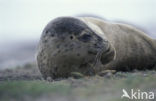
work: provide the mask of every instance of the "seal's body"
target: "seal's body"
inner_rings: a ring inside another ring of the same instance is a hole
[[[156,40],[152,39],[146,35],[142,32],[128,25],[111,23],[99,19],[88,17],[80,17],[76,18],[70,17],[59,17],[50,22],[45,28],[42,34],[40,42],[37,56],[37,60],[39,68],[44,78],[51,76],[53,79],[61,77],[69,77],[71,72],[79,72],[86,75],[92,75],[97,73],[103,70],[108,69],[120,70],[124,71],[136,69],[153,69],[156,64]]]
[[[154,68],[154,67],[156,64],[156,40],[151,38],[144,33],[137,29],[131,26],[124,24],[115,23],[105,22],[101,20],[93,18],[83,18],[85,23],[90,22],[87,24],[91,27],[92,24],[98,28],[100,28],[100,30],[102,34],[102,36],[105,36],[106,38],[112,45],[113,46],[116,53],[116,58],[104,66],[104,69],[110,69],[121,70],[125,71],[126,70],[141,69],[141,70],[145,69],[149,69]],[[92,28],[94,28],[93,25]]]

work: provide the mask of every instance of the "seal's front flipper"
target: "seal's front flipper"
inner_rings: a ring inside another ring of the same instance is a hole
[[[116,73],[116,70],[104,70],[100,72],[97,74],[100,76],[110,76]]]
[[[116,51],[114,47],[110,44],[109,43],[109,48],[104,52],[102,54],[101,58],[101,62],[102,64],[106,64],[115,59],[116,55]]]
[[[76,79],[83,78],[85,76],[81,73],[77,72],[71,72],[71,76]]]

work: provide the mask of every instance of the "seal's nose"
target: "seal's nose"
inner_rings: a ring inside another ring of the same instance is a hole
[[[94,46],[95,48],[100,49],[103,47],[101,44],[95,43]]]

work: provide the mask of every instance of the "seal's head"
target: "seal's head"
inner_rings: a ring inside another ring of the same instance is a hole
[[[98,61],[104,64],[107,63],[111,60],[113,59],[114,55],[113,51],[111,50],[109,42],[96,34],[92,29],[87,26],[84,22],[77,18],[67,17],[60,17],[50,22],[45,28],[42,34],[40,45],[39,49],[40,49],[39,53],[38,54],[38,62],[41,73],[46,77],[49,76],[53,78],[63,77],[67,77],[69,76],[71,72],[78,72],[82,73],[86,75],[91,75],[95,73],[96,69],[98,70],[98,67],[95,67]],[[42,59],[39,58],[43,58],[45,62],[43,63],[42,64]]]

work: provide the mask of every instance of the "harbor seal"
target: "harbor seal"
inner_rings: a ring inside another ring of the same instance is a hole
[[[40,71],[44,78],[50,77],[53,79],[61,78],[65,78],[69,77],[71,72],[77,72],[81,73],[85,75],[93,75],[101,71],[110,69],[120,71],[128,71],[136,69],[142,70],[145,69],[153,69],[156,64],[156,40],[151,38],[141,31],[129,25],[104,21],[100,19],[91,17],[59,17],[48,23],[48,24],[44,29],[41,37],[37,54],[37,61]]]

